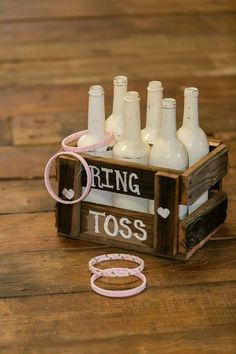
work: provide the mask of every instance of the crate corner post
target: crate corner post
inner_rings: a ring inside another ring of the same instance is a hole
[[[214,191],[210,197],[207,202],[197,209],[186,218],[179,223],[179,229],[178,252],[181,256],[185,255],[186,259],[190,258],[193,254],[205,244],[220,228],[223,224],[226,218],[227,214],[227,206],[228,202],[226,193],[222,191]]]
[[[155,249],[158,254],[166,256],[175,257],[177,253],[178,236],[179,210],[179,174],[170,172],[158,171],[155,176],[154,212],[154,245]]]
[[[81,195],[82,191],[82,184],[81,179],[82,171],[82,167],[81,163],[77,160],[72,158],[64,157],[59,157],[57,160],[57,169],[58,189],[58,193],[59,197],[63,198],[63,193],[62,193],[65,188],[69,191],[71,190],[74,195],[73,199],[77,198]],[[68,205],[67,204],[57,203],[56,208],[56,221],[57,231],[58,235],[61,235],[70,238],[77,239],[79,238],[80,230],[81,206],[80,202]]]

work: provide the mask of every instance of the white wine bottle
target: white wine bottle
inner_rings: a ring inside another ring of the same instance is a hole
[[[141,138],[140,104],[140,99],[138,93],[133,91],[129,91],[126,95],[124,99],[125,103],[124,114],[124,132],[122,140],[115,144],[113,150],[113,157],[116,159],[123,160],[129,162],[133,162],[137,163],[148,164],[148,161],[150,149],[149,145],[143,142]],[[132,210],[143,212],[148,212],[148,199],[123,194],[113,193],[113,206],[122,208]]]
[[[104,93],[103,86],[95,85],[90,87],[89,93],[88,116],[88,132],[79,139],[76,146],[82,147],[92,145],[101,142],[107,138],[107,134],[105,130],[105,112],[104,97]],[[92,188],[89,194],[85,200],[91,202],[107,205],[112,205],[112,193],[110,192],[99,190]],[[103,157],[112,158],[112,146],[105,146],[105,147],[97,149],[94,151],[89,151],[89,154]],[[98,171],[91,168],[92,176],[92,186],[94,185],[94,181],[96,177]]]
[[[113,106],[112,113],[107,119],[105,123],[106,132],[107,131],[113,131],[115,138],[117,142],[121,140],[123,134],[124,126],[124,97],[127,91],[127,88],[128,80],[126,76],[116,76],[113,80],[114,87],[113,96]]]
[[[209,145],[207,137],[203,130],[199,127],[198,106],[198,99],[199,93],[198,89],[193,87],[189,87],[184,90],[184,108],[183,123],[182,127],[178,130],[177,135],[186,147],[188,151],[189,157],[189,168],[203,157],[208,154],[209,150]],[[200,206],[208,200],[208,191],[205,191],[189,208],[189,214],[191,213]]]
[[[148,86],[147,89],[147,102],[146,121],[146,125],[144,129],[142,131],[142,140],[152,146],[156,142],[159,132],[160,134],[160,129],[162,110],[162,106],[163,90],[162,83],[159,81],[150,81]]]
[[[182,171],[188,168],[188,154],[184,144],[180,142],[177,138],[176,131],[176,103],[175,99],[170,98],[162,99],[162,112],[161,131],[156,142],[152,148],[150,153],[149,164],[155,166],[167,168],[175,170],[180,170]],[[179,218],[184,219],[187,215],[187,207],[179,204]],[[154,214],[154,201],[149,201],[149,212]]]

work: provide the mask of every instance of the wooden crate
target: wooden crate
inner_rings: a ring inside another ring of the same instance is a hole
[[[106,179],[106,169],[109,169],[109,183],[113,186],[112,193],[116,192],[116,174],[124,174],[128,177],[132,175],[139,186],[140,197],[155,200],[155,215],[87,202],[83,202],[72,205],[57,204],[56,211],[56,223],[59,234],[70,238],[87,240],[95,242],[134,250],[159,256],[171,257],[179,259],[188,259],[197,249],[201,248],[220,227],[226,218],[227,202],[227,195],[222,190],[222,178],[227,174],[228,166],[228,148],[218,140],[210,139],[210,153],[190,168],[183,172],[173,171],[161,168],[96,157],[89,155],[83,155],[89,164],[99,171],[100,181],[96,179],[94,188],[106,191],[111,191]],[[82,187],[86,185],[86,176],[77,160],[68,156],[63,156],[58,159],[57,170],[59,196],[63,199],[62,190],[65,188],[74,190],[76,198],[81,194]],[[208,201],[181,222],[178,218],[178,204],[191,205],[205,190],[210,190]],[[117,191],[129,195],[138,196],[129,188],[127,191]],[[130,231],[124,225],[124,221],[129,224]]]

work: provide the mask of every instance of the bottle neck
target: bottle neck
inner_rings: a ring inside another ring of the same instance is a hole
[[[88,133],[91,135],[95,135],[97,140],[102,139],[104,138],[105,134],[105,111],[104,96],[104,92],[101,86],[92,86],[89,92],[89,96],[88,117]],[[94,88],[97,87],[97,89]]]
[[[148,90],[147,103],[146,123],[146,128],[151,129],[157,130],[158,131],[160,130],[160,126],[162,111],[162,103],[163,92],[161,91],[156,91]]]
[[[198,97],[189,97],[185,96],[184,99],[184,109],[183,122],[183,126],[190,129],[195,129],[193,128],[199,127],[198,106]]]
[[[176,137],[176,109],[174,108],[164,108],[163,106],[163,112],[161,124],[161,138],[166,139],[175,139]]]
[[[119,85],[121,84],[114,84],[113,104],[113,114],[123,115],[124,113],[124,97],[127,91],[127,82],[126,84]]]
[[[136,92],[134,92],[133,95],[133,99],[129,100],[130,99],[125,99],[124,110],[124,140],[131,142],[135,142],[136,143],[141,142],[141,132],[140,111],[140,100],[137,93],[137,96],[135,96]]]

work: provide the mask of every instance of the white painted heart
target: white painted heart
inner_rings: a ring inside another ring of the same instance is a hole
[[[157,213],[163,218],[166,219],[170,214],[170,210],[168,208],[164,208],[160,207],[157,209]]]
[[[71,200],[74,196],[75,193],[73,189],[69,189],[69,190],[66,188],[64,188],[62,192],[62,193],[67,199]]]

